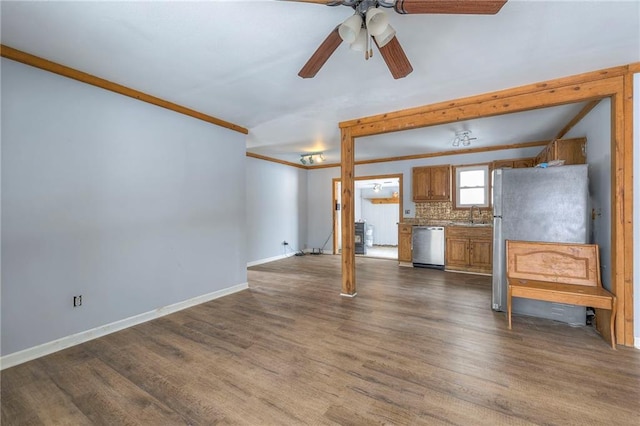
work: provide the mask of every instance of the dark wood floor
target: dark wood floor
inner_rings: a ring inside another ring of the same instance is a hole
[[[380,424],[481,424],[640,425],[640,351],[622,346],[615,352],[589,327],[572,327],[550,321],[514,316],[514,331],[507,330],[504,315],[490,311],[490,278],[421,269],[399,268],[395,261],[357,258],[358,297],[352,299],[340,297],[340,257],[326,255],[297,257],[250,268],[248,290],[155,320],[3,371],[1,401],[2,425],[27,424],[134,424],[157,425],[182,424],[247,424],[251,425],[326,424],[363,425]]]

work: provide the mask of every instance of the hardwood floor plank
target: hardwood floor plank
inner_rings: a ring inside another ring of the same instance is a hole
[[[249,289],[154,320],[3,371],[1,402],[2,424],[134,424],[359,425],[368,424],[427,425],[640,424],[640,351],[622,346],[613,352],[591,327],[573,327],[547,320],[514,315],[515,330],[508,330],[504,313],[491,312],[491,279],[486,277],[415,268],[399,268],[395,262],[357,257],[358,296],[350,300],[339,296],[341,280],[339,256],[300,256],[253,267],[248,270]]]

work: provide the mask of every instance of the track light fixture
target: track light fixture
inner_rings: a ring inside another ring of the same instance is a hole
[[[308,164],[306,163],[313,164],[316,162],[323,162],[325,158],[324,157],[324,153],[322,152],[312,152],[314,153],[302,154],[301,155],[300,162],[304,165]]]
[[[459,147],[461,143],[464,147],[466,147],[470,146],[472,140],[478,139],[474,137],[470,137],[470,136],[472,132],[470,131],[461,131],[455,133],[455,136],[452,142],[452,146],[455,147]]]

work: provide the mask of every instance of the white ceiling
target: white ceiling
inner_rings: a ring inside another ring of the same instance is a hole
[[[495,16],[429,15],[399,15],[388,9],[389,19],[415,71],[406,78],[394,81],[377,51],[369,61],[343,43],[313,79],[302,79],[296,74],[332,29],[352,13],[350,8],[280,1],[188,2],[116,2],[102,1],[66,2],[1,2],[2,44],[75,68],[248,128],[247,149],[260,154],[297,162],[303,152],[324,151],[329,162],[340,162],[338,122],[527,84],[559,77],[640,61],[640,1],[509,1]],[[448,149],[455,130],[473,130],[475,147],[552,138],[581,107],[567,106],[527,113],[472,121],[374,137],[356,145],[356,159],[397,156]]]

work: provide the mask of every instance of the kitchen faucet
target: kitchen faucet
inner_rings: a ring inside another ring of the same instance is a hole
[[[474,223],[473,216],[473,211],[474,207],[475,207],[480,215],[481,215],[481,211],[479,207],[474,205],[473,204],[470,208],[469,217],[469,221],[472,225]]]

